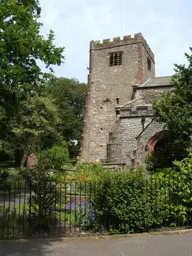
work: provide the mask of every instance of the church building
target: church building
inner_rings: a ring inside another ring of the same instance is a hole
[[[160,145],[164,135],[167,131],[165,125],[155,121],[152,103],[162,93],[172,88],[171,81],[171,77],[155,77],[155,59],[152,51],[141,33],[133,35],[134,37],[124,35],[123,39],[118,38],[106,39],[102,41],[91,41],[90,46],[90,58],[88,82],[89,88],[84,115],[84,126],[82,136],[80,162],[101,162],[105,167],[118,168],[122,168],[126,165],[132,166],[133,168],[144,164],[147,153],[152,152]]]

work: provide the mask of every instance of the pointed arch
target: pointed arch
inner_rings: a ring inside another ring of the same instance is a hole
[[[168,130],[164,130],[156,134],[152,137],[151,138],[148,142],[146,146],[147,149],[150,153],[155,151],[155,147],[158,142],[162,140],[169,131]]]

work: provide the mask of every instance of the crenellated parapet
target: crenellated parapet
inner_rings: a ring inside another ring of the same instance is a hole
[[[133,37],[130,35],[125,35],[122,40],[120,37],[115,37],[111,40],[112,39],[104,39],[101,41],[91,41],[90,44],[90,50],[99,50],[107,48],[111,48],[119,46],[125,46],[130,44],[141,43],[143,44],[146,50],[151,57],[153,61],[154,59],[154,55],[152,51],[141,33],[138,33],[133,36],[135,37]]]

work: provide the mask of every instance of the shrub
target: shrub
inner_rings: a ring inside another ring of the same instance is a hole
[[[43,150],[39,153],[39,157],[42,163],[43,161],[44,165],[46,165],[47,168],[51,168],[57,170],[62,170],[63,165],[69,162],[69,155],[67,145],[66,143],[63,143],[61,146],[55,145],[51,148],[44,150]]]
[[[84,164],[85,163],[81,164],[77,164],[76,167],[76,174],[75,174],[77,178],[79,178],[83,176],[90,180],[91,181],[98,181],[102,180],[104,173],[109,172],[109,171],[104,169],[102,165],[97,163],[89,163]]]
[[[174,162],[174,167],[160,170],[148,178],[142,170],[118,172],[104,172],[102,177],[103,181],[98,184],[97,192],[93,201],[96,215],[96,219],[99,226],[104,226],[109,231],[114,231],[126,233],[140,232],[159,227],[172,227],[188,225],[192,225],[192,153],[189,157],[181,161]]]
[[[159,191],[158,202],[161,206],[161,211],[162,217],[169,225],[173,226],[184,225],[192,223],[192,163],[192,154],[191,154],[182,161],[178,161],[174,162],[174,168],[167,168],[153,174],[151,178],[152,182],[157,185],[157,190]]]
[[[53,174],[50,170],[46,168],[40,160],[38,164],[33,169],[27,170],[23,172],[23,175],[29,187],[31,192],[30,191],[31,196],[29,201],[29,205],[31,214],[30,220],[33,227],[42,227],[46,228],[51,226],[54,222],[54,225],[56,220],[55,212],[55,208],[57,203],[58,195],[57,186],[57,182],[53,176]]]
[[[19,231],[23,232],[23,228],[28,225],[27,224],[28,218],[28,214],[26,210],[24,209],[20,212],[15,208],[10,206],[6,207],[4,206],[0,206],[0,231],[2,234],[0,233],[0,235],[3,239],[4,235],[6,237],[11,237],[17,235],[19,235]]]
[[[99,225],[106,227],[108,231],[116,231],[126,233],[140,232],[148,229],[154,225],[159,223],[159,219],[155,216],[154,212],[156,212],[156,201],[155,194],[151,193],[150,186],[145,174],[141,171],[136,171],[134,172],[123,172],[121,173],[115,172],[111,175],[106,175],[104,182],[100,183],[98,191],[93,201],[96,213],[96,218]]]

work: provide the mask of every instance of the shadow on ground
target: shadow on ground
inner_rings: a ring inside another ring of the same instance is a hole
[[[54,253],[50,241],[32,241],[30,242],[10,242],[0,243],[0,255],[3,256],[46,256],[51,255]]]
[[[87,239],[89,238],[75,240],[75,239],[52,241],[51,240],[22,242],[7,242],[0,244],[0,256],[69,256],[129,256],[175,256],[192,255],[192,232],[187,233],[183,233],[166,235],[161,234],[155,235],[146,234],[142,236],[116,237],[109,237],[105,239],[99,239],[95,238]]]

